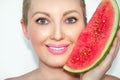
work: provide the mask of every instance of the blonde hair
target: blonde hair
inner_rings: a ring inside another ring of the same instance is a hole
[[[23,0],[23,5],[22,14],[22,18],[25,24],[26,25],[27,25],[27,21],[29,20],[27,20],[28,16],[28,11],[30,7],[31,3],[31,0]],[[87,20],[86,19],[86,12],[85,1],[84,0],[80,0],[80,4],[82,8],[84,13],[83,14],[85,20],[85,24]]]

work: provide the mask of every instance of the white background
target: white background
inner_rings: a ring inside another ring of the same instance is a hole
[[[20,23],[22,7],[22,0],[0,0],[0,80],[2,80],[8,77],[12,77],[21,75],[33,70],[37,68],[37,58],[33,51],[30,50],[32,49],[26,45],[31,45],[28,43],[26,44],[26,40],[23,35]],[[108,72],[108,74],[110,74],[114,75],[118,77],[120,77],[120,51],[119,49],[119,53],[114,62],[111,69]],[[88,20],[92,15],[97,6],[101,0],[86,0],[87,8],[87,12]],[[117,0],[119,4],[120,7],[120,0]]]

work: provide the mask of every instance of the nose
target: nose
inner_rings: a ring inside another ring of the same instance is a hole
[[[51,38],[52,40],[59,41],[64,39],[64,32],[61,26],[55,26],[52,33]]]

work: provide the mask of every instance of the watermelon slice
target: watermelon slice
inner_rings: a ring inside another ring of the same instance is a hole
[[[115,36],[118,29],[119,23],[119,17],[120,19],[119,13],[119,9],[116,0],[102,0],[98,7],[97,8],[93,16],[90,20],[85,29],[81,32],[79,36],[76,44],[71,54],[63,68],[68,71],[71,72],[76,73],[85,72],[97,66],[105,57],[109,51],[112,44]]]

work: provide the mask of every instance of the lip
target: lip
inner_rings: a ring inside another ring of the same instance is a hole
[[[46,46],[49,52],[55,55],[58,55],[63,54],[67,51],[69,44],[47,44]]]

